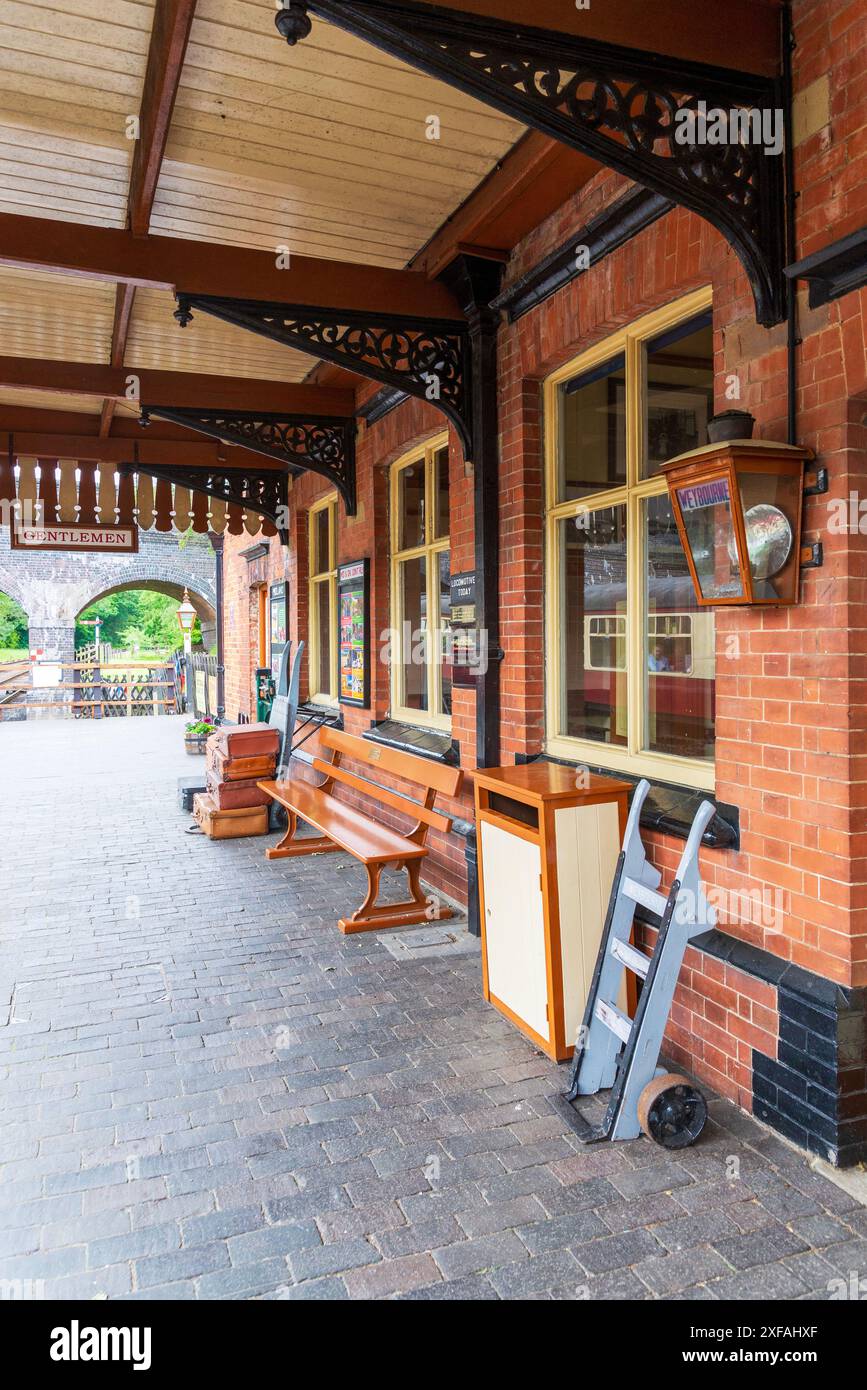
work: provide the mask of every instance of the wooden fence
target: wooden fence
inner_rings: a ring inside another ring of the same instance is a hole
[[[204,652],[198,651],[187,656],[184,664],[185,668],[184,691],[186,699],[186,708],[190,715],[200,720],[216,717],[217,708],[217,657]]]
[[[3,676],[0,670],[0,720],[35,717],[92,718],[154,716],[178,712],[174,663],[128,662],[115,666],[83,661],[71,663],[44,663],[21,673]]]

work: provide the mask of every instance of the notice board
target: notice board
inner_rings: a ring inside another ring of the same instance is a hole
[[[270,640],[270,661],[272,674],[275,678],[279,672],[281,656],[287,641],[287,587],[285,582],[271,583],[269,596]]]
[[[451,674],[453,688],[475,688],[479,671],[478,635],[476,608],[476,571],[450,575],[450,632],[452,669]]]
[[[363,707],[369,706],[369,559],[364,559],[340,565],[337,572],[339,633],[339,703]]]

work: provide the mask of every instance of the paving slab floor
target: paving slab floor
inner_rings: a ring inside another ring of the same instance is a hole
[[[335,920],[363,898],[364,871],[344,854],[266,863],[263,838],[218,843],[187,835],[176,797],[176,778],[202,771],[203,761],[183,754],[181,718],[5,724],[0,736],[0,1297],[96,1299],[829,1299],[853,1271],[867,1271],[867,1210],[785,1143],[725,1101],[711,1100],[712,1121],[698,1146],[672,1155],[645,1140],[583,1149],[548,1104],[567,1076],[481,999],[479,949],[396,959],[373,933],[343,938]]]

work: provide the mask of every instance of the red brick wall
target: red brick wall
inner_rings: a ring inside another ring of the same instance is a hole
[[[258,585],[263,580],[268,585],[286,578],[287,557],[276,539],[271,542],[268,555],[250,564],[240,553],[262,542],[261,534],[251,536],[245,532],[241,536],[224,535],[223,579],[224,585],[224,630],[225,702],[226,718],[236,722],[240,716],[255,718],[255,672],[259,663],[258,640]]]
[[[383,658],[390,623],[389,502],[389,469],[395,460],[444,429],[443,416],[431,405],[412,399],[371,427],[362,426],[357,443],[357,516],[347,517],[342,501],[338,505],[338,563],[369,557],[371,561],[371,696],[369,708],[340,707],[347,732],[360,735],[389,713],[390,693],[389,669]],[[254,712],[251,696],[256,659],[254,628],[247,625],[251,570],[240,553],[257,539],[246,536],[226,537],[224,567],[226,603],[226,708],[229,719]],[[320,477],[309,473],[294,481],[290,494],[290,546],[285,556],[276,538],[271,542],[268,563],[269,583],[286,577],[288,584],[289,633],[293,644],[307,639],[308,601],[307,515],[310,506],[333,489]],[[461,447],[454,432],[449,430],[452,571],[474,568],[473,480],[464,463]],[[449,896],[466,902],[466,873],[463,841],[454,835],[447,837],[431,830],[424,880]],[[462,768],[473,767],[475,749],[474,694],[458,689],[453,694],[452,737],[460,743]],[[455,815],[472,819],[472,786],[468,781],[466,794],[455,804],[437,803]],[[400,827],[406,820],[378,805],[375,814],[383,821]],[[302,699],[310,692],[306,661],[302,669]],[[343,787],[338,795],[360,803],[365,799]]]
[[[841,984],[867,985],[867,529],[840,533],[829,528],[830,505],[867,494],[867,290],[813,312],[799,295],[798,434],[830,471],[831,494],[806,502],[805,540],[823,540],[825,566],[804,573],[800,605],[775,612],[744,609],[718,613],[716,794],[742,811],[740,852],[704,852],[701,865],[709,888],[731,896],[720,915],[724,930]],[[541,381],[556,367],[621,326],[701,285],[713,284],[718,409],[724,407],[725,377],[736,372],[741,384],[740,405],[756,414],[758,436],[786,440],[786,326],[769,331],[757,326],[750,288],[735,254],[707,222],[678,209],[499,334],[501,477],[502,761],[541,750],[544,737],[544,588]],[[862,2],[795,0],[798,257],[864,224],[867,216],[867,15]],[[751,1048],[775,1055],[774,991],[739,971],[690,950],[669,1028],[669,1051],[736,1099],[749,1100]],[[343,711],[347,729],[360,734],[389,711],[389,686],[378,637],[389,626],[388,469],[396,458],[444,427],[435,408],[412,400],[360,434],[358,450],[359,516],[350,520],[339,506],[339,559],[372,558],[371,709]],[[576,232],[627,186],[620,177],[604,172],[517,246],[505,274],[512,281]],[[242,637],[246,575],[236,552],[250,541],[226,538],[227,710],[234,717],[251,683]],[[292,544],[286,561],[292,641],[306,635],[306,509],[326,485],[309,474],[292,489]],[[451,437],[452,571],[473,568],[472,484],[455,437]],[[464,893],[463,843],[432,834],[427,880],[460,898]],[[474,695],[455,690],[453,728],[465,770],[474,763]],[[681,854],[682,841],[647,836],[666,884]],[[284,563],[275,540],[271,548],[271,574],[282,579]],[[467,815],[469,797],[455,809]]]
[[[864,746],[864,536],[828,534],[828,503],[863,489],[865,435],[863,398],[867,393],[864,318],[867,290],[814,312],[800,302],[799,435],[831,470],[831,494],[807,502],[804,540],[823,539],[826,565],[804,575],[801,605],[776,612],[733,610],[717,615],[717,796],[741,807],[742,851],[703,855],[707,881],[734,896],[766,900],[756,920],[722,919],[728,930],[782,957],[846,984],[867,982],[867,899],[860,764]],[[504,754],[539,752],[543,738],[542,525],[540,383],[555,367],[637,316],[705,283],[713,284],[718,409],[723,409],[726,376],[737,372],[742,390],[740,405],[754,412],[760,437],[786,440],[787,393],[785,326],[769,331],[757,326],[748,282],[734,254],[707,223],[678,209],[500,334],[501,379],[504,669]],[[797,145],[799,256],[864,221],[867,132],[864,67],[867,18],[863,5],[797,4],[796,97],[811,90],[827,74],[830,118]],[[605,172],[517,247],[507,272],[512,280],[566,240],[626,187],[619,177]],[[653,836],[658,866],[670,875],[681,847]]]

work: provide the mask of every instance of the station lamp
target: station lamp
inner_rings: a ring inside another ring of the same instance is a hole
[[[675,520],[687,559],[698,604],[705,607],[731,605],[792,605],[798,601],[800,568],[817,562],[814,548],[801,552],[801,532],[806,463],[814,458],[811,450],[802,447],[749,439],[708,445],[675,458],[663,466]]]
[[[183,635],[184,649],[187,654],[191,651],[191,640],[193,627],[197,616],[196,611],[189,598],[188,591],[185,587],[183,599],[177,611],[178,622]]]

